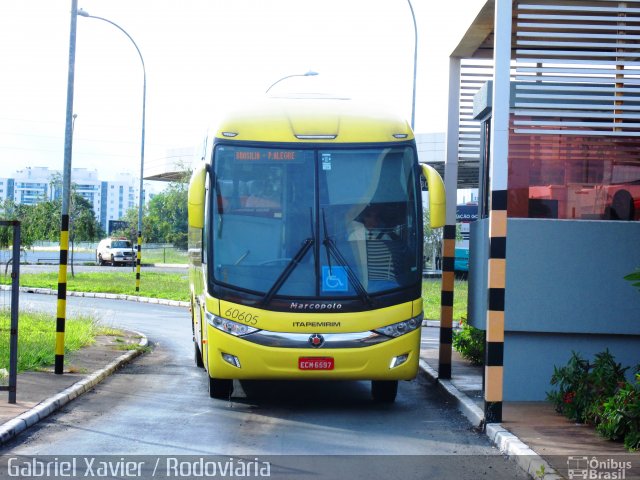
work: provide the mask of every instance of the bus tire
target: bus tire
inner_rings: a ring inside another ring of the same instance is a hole
[[[233,391],[233,379],[221,379],[209,377],[209,394],[211,398],[222,399],[229,399]]]
[[[194,340],[194,357],[196,366],[200,368],[204,368],[204,364],[201,351],[197,343]]]
[[[392,403],[396,400],[398,385],[398,380],[387,381],[389,380],[373,380],[371,383],[371,394],[374,400],[375,401],[381,403]]]

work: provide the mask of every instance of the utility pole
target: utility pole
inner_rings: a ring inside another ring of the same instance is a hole
[[[75,65],[76,34],[77,18],[77,0],[72,0],[70,30],[68,75],[64,156],[62,204],[60,238],[60,252],[58,285],[56,332],[55,355],[55,365],[54,370],[55,374],[62,374],[64,369],[65,326],[66,314],[67,266],[69,242],[69,221],[71,178],[73,132],[73,108]]]

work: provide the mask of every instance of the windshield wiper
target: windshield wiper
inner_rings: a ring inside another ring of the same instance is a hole
[[[325,215],[324,208],[322,211],[322,217],[324,228],[324,235],[323,244],[326,249],[329,266],[329,270],[331,267],[330,258],[332,254],[340,266],[344,267],[348,278],[360,298],[366,305],[371,306],[372,302],[371,298],[353,270],[336,245],[329,235]]]
[[[303,243],[293,258],[289,262],[285,268],[278,277],[270,289],[263,298],[261,302],[262,306],[267,306],[300,262],[314,243],[313,238],[306,238]]]
[[[311,222],[311,237],[304,240],[302,245],[278,277],[272,286],[262,299],[261,304],[263,306],[267,306],[278,291],[289,277],[293,271],[304,257],[314,243],[313,214],[311,210],[310,214]]]

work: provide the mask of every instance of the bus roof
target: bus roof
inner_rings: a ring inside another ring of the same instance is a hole
[[[308,98],[301,99],[281,98],[269,98],[262,103],[229,115],[220,125],[216,132],[217,139],[229,139],[247,141],[284,142],[335,143],[360,143],[399,142],[415,139],[408,122],[394,114],[346,99]]]

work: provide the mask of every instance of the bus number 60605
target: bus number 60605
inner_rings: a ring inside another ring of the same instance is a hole
[[[250,325],[254,325],[257,323],[258,317],[257,315],[253,315],[250,313],[245,312],[238,309],[233,308],[229,308],[225,313],[226,318],[239,321]]]

